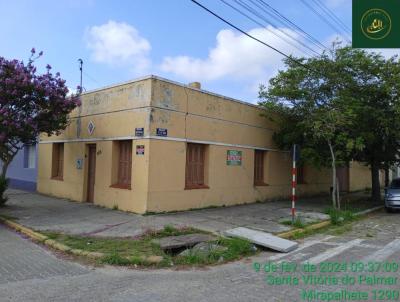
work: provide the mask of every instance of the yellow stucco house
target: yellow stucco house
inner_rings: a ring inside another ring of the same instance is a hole
[[[277,149],[271,137],[277,126],[260,114],[266,112],[257,106],[202,90],[199,83],[185,85],[155,76],[149,76],[128,82],[99,89],[82,94],[82,105],[70,114],[71,124],[58,136],[41,136],[39,146],[38,192],[79,201],[86,201],[108,207],[139,213],[168,211],[246,203],[289,196],[291,181],[291,154]],[[300,196],[329,192],[330,182],[330,171],[305,166],[299,170],[299,180],[298,191]],[[370,187],[369,169],[359,164],[351,162],[349,168],[341,172],[342,187],[352,191]]]

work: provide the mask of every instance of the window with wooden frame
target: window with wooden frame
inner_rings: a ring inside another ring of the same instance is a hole
[[[131,189],[131,185],[132,163],[132,140],[123,140],[118,142],[119,147],[118,162],[117,183],[112,186],[127,189]]]
[[[24,168],[31,169],[35,168],[36,166],[36,145],[24,145]]]
[[[205,182],[205,168],[206,148],[207,146],[203,144],[188,143],[186,153],[186,162],[185,185],[185,189],[193,189],[208,188]]]
[[[304,165],[302,164],[298,166],[296,170],[297,170],[297,174],[296,179],[297,184],[305,184]]]
[[[261,186],[266,185],[265,181],[264,180],[264,165],[265,155],[265,151],[261,150],[255,150],[254,161],[254,185],[257,186]]]
[[[55,143],[53,144],[52,157],[52,178],[55,179],[59,180],[63,180],[64,156],[64,143]]]

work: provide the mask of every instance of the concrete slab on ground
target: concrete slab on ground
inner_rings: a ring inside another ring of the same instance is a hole
[[[298,247],[298,243],[296,242],[280,238],[269,233],[254,230],[247,228],[240,227],[234,229],[228,230],[223,233],[227,236],[250,240],[249,241],[251,242],[273,250],[286,253],[292,251]]]

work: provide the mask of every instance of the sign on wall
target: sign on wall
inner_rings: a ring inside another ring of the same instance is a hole
[[[136,155],[144,155],[145,150],[145,146],[143,145],[136,145]]]
[[[227,165],[232,166],[240,166],[242,162],[242,151],[232,150],[228,150],[227,153]]]
[[[144,128],[135,128],[135,136],[138,137],[143,137],[144,135]]]
[[[80,170],[81,169],[83,168],[83,159],[77,159],[76,162],[76,168]]]
[[[156,131],[156,135],[159,136],[164,136],[164,137],[168,136],[168,130],[165,128],[157,128]]]
[[[93,121],[89,121],[87,128],[89,135],[92,135],[95,129],[95,125]]]

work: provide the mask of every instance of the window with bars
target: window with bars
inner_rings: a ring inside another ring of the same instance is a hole
[[[52,178],[55,179],[61,180],[63,179],[64,157],[64,143],[54,143],[53,145],[52,160]]]
[[[258,186],[266,184],[264,178],[264,165],[265,155],[265,151],[261,150],[255,150],[254,163],[254,185]]]
[[[205,167],[206,145],[189,143],[187,144],[186,163],[185,184],[185,188],[188,189],[204,188],[208,188],[205,182]]]
[[[119,146],[119,148],[118,167],[117,182],[116,186],[122,188],[130,189],[131,187],[132,162],[132,141],[130,140],[126,140],[118,142]]]

